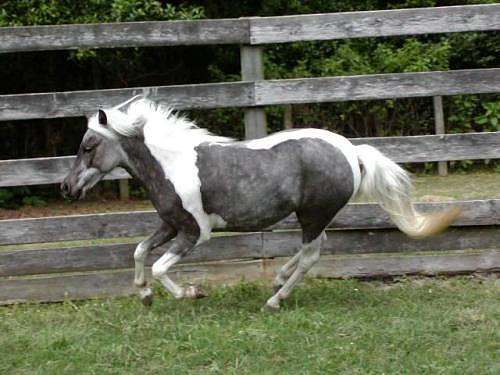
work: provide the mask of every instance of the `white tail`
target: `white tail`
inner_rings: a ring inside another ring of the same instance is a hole
[[[360,192],[377,200],[380,205],[387,211],[398,228],[409,236],[415,238],[424,238],[438,233],[445,229],[460,216],[462,210],[458,207],[430,214],[424,214],[418,213],[410,200],[412,185],[410,177],[407,172],[375,148],[368,145],[360,145],[355,148],[362,167],[362,176]]]

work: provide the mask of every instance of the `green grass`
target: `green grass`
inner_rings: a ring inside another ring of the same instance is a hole
[[[211,297],[201,300],[176,301],[165,295],[158,296],[152,308],[144,308],[134,297],[73,303],[20,305],[0,308],[0,322],[1,374],[300,374],[500,374],[499,358],[500,306],[498,281],[492,278],[482,279],[470,276],[445,279],[403,279],[393,284],[378,282],[308,280],[297,289],[279,314],[260,313],[260,308],[270,293],[270,287],[244,282],[232,287],[218,287],[211,289]]]
[[[451,174],[445,177],[441,177],[436,175],[431,175],[415,176],[413,180],[415,188],[414,199],[421,200],[427,197],[432,196],[464,200],[485,199],[500,198],[500,173],[490,172],[476,172],[464,174]]]

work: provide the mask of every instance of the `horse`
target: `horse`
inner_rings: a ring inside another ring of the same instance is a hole
[[[88,128],[82,139],[75,162],[61,184],[62,196],[71,199],[80,198],[109,172],[116,167],[122,167],[142,183],[161,219],[161,224],[155,232],[138,244],[134,252],[135,270],[134,282],[143,303],[149,306],[153,301],[153,293],[145,278],[144,264],[147,254],[153,249],[167,243],[166,251],[152,266],[152,275],[176,298],[198,298],[206,295],[199,285],[179,286],[167,274],[169,269],[197,246],[210,239],[213,229],[233,231],[254,231],[263,229],[295,212],[302,230],[302,247],[279,271],[273,281],[274,293],[264,305],[264,309],[279,310],[281,301],[289,296],[292,290],[319,259],[321,246],[326,237],[325,228],[345,205],[359,193],[375,199],[390,216],[392,220],[401,231],[414,238],[424,238],[442,231],[460,215],[460,209],[454,208],[429,214],[418,213],[409,197],[412,186],[410,174],[371,145],[354,145],[341,135],[322,129],[294,129],[275,133],[260,139],[241,141],[212,134],[170,108],[139,95],[113,107],[100,109],[88,119]]]

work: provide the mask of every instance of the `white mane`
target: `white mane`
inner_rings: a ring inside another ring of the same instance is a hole
[[[160,105],[150,100],[142,98],[135,101],[136,97],[105,111],[107,119],[107,126],[103,126],[99,124],[97,115],[93,117],[89,120],[89,128],[96,131],[105,136],[112,138],[116,138],[116,134],[129,137],[143,133],[145,143],[152,145],[165,150],[180,150],[195,146],[205,142],[212,143],[225,143],[234,141],[230,138],[222,137],[213,135],[207,130],[199,127],[192,121],[177,113],[171,108]],[[131,101],[132,102],[125,111],[119,109]]]

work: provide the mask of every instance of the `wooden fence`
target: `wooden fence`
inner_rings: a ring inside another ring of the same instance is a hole
[[[301,103],[500,92],[500,68],[436,72],[407,73],[281,80],[264,80],[262,57],[265,44],[299,41],[488,30],[500,30],[500,4],[434,8],[219,20],[72,25],[0,28],[0,53],[64,49],[214,44],[241,44],[242,82],[9,95],[0,95],[0,120],[12,120],[80,116],[95,112],[96,105],[114,105],[140,92],[180,109],[201,108],[244,107],[247,138],[259,137],[267,133],[263,106]],[[159,220],[153,212],[129,212],[0,221],[0,245],[51,243],[36,250],[0,250],[0,303],[23,301],[53,301],[65,298],[125,295],[133,292],[131,267],[136,239],[153,231]],[[335,277],[398,275],[412,273],[448,273],[498,270],[500,266],[500,199],[419,205],[423,211],[454,204],[464,206],[464,217],[446,232],[432,239],[416,241],[408,239],[395,229],[381,209],[373,204],[349,204],[332,223],[322,261],[311,273],[320,276]],[[232,280],[267,276],[280,265],[284,256],[289,256],[301,244],[295,217],[290,217],[264,232],[241,234],[222,234],[202,246],[173,271],[174,277],[203,280]],[[374,145],[398,162],[418,162],[500,158],[500,132],[354,139],[353,143],[366,143]],[[55,183],[60,182],[74,157],[43,158],[0,161],[0,187]],[[108,175],[109,180],[129,178],[125,171],[117,169]],[[106,244],[106,238],[125,238],[120,244]],[[150,258],[149,265],[162,250],[156,250]]]

